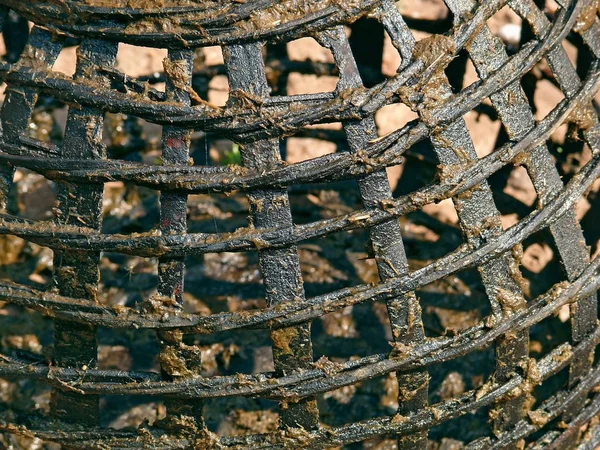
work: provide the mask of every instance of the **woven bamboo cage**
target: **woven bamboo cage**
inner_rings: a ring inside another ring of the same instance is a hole
[[[596,292],[600,286],[598,238],[600,135],[595,99],[600,77],[600,1],[471,0],[418,1],[366,0],[168,0],[142,2],[135,0],[0,0],[6,51],[0,70],[7,87],[0,117],[0,232],[3,245],[0,332],[0,428],[3,444],[17,448],[290,449],[357,448],[398,449],[592,449],[600,444],[600,372],[594,353],[600,338]],[[160,70],[140,76],[127,75],[116,62],[126,46],[135,63],[149,47],[167,51]],[[293,139],[329,143],[333,151],[294,161],[287,155]],[[287,52],[291,43],[308,38],[331,60],[292,60]],[[492,28],[492,19],[510,13],[520,25],[519,35],[512,44]],[[383,132],[376,118],[393,106],[411,112],[413,119]],[[489,121],[490,152],[481,152],[469,126],[474,116]],[[506,189],[515,175],[529,179],[533,200],[524,203]],[[312,75],[313,93],[287,93],[290,77]],[[55,70],[57,57],[77,48],[74,74]],[[521,260],[540,248],[548,263],[537,273]],[[431,213],[440,203],[453,209],[457,220],[448,222]],[[393,73],[382,73],[384,47],[395,54]],[[220,80],[227,101],[217,103],[208,94]],[[551,91],[560,98],[543,113],[538,104]],[[421,17],[434,3],[446,10],[439,18]],[[151,149],[144,136],[148,129],[159,130],[159,141]],[[323,92],[318,76],[336,79],[334,90]],[[209,51],[220,51],[223,63],[207,64]],[[114,418],[132,407],[139,410],[120,423]],[[208,153],[225,145],[220,164]],[[35,214],[30,211],[49,201],[48,209]]]

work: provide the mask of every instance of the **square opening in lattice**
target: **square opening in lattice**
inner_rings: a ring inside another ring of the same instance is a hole
[[[422,310],[424,327],[426,335],[431,337],[450,336],[457,334],[475,326],[490,313],[490,305],[476,270],[470,269],[446,277],[417,289],[416,293]]]
[[[201,375],[205,377],[222,376],[242,374],[255,374],[262,373],[269,374],[275,371],[269,330],[265,329],[247,330],[239,329],[212,334],[187,334],[184,338],[185,344],[197,346],[201,352],[202,356]],[[245,311],[254,311],[256,307],[251,300],[247,301],[242,300],[237,303],[231,299],[228,306],[230,312]]]
[[[366,302],[323,315],[318,321],[313,322],[312,328],[313,350],[316,360],[323,356],[335,361],[351,359],[381,353],[388,353],[391,349],[390,343],[391,335],[388,315],[385,304],[381,302],[374,303]]]
[[[74,75],[76,68],[76,62],[78,45],[70,45],[64,47],[60,52],[53,66],[52,65],[52,70],[63,74],[70,77]]]
[[[398,51],[394,46],[391,38],[388,32],[384,30],[383,54],[381,64],[381,74],[386,78],[390,78],[396,75],[402,61],[400,55]]]
[[[62,144],[62,142],[65,132],[68,108],[55,100],[51,97],[43,95],[39,95],[37,100],[36,106],[30,119],[26,136],[32,140],[26,143],[32,145],[37,143],[39,149],[48,147],[47,153],[49,157],[59,150],[53,146]]]
[[[561,89],[557,86],[555,77],[546,59],[543,59],[530,71],[523,75],[521,79],[521,84],[529,101],[529,103],[534,109],[536,120],[541,120],[549,114],[565,97]]]
[[[404,168],[393,192],[394,197],[409,194],[435,181],[437,174],[437,166],[439,163],[438,159],[434,152],[430,141],[427,139],[417,143],[409,148],[404,154],[405,158],[403,164]]]
[[[265,306],[264,299],[262,280],[258,266],[258,260],[256,252],[251,251],[246,253],[240,252],[209,253],[200,258],[190,259],[187,266],[185,292],[188,292],[205,305],[214,313],[232,310],[247,309],[252,309]]]
[[[327,219],[351,213],[355,210],[361,208],[361,204],[357,186],[355,181],[351,180],[343,180],[335,183],[319,184],[305,184],[290,186],[289,191],[289,199],[292,216],[295,224],[304,224],[324,219]]]
[[[556,310],[553,314],[538,322],[529,329],[529,348],[530,356],[537,359],[542,358],[566,342],[571,340],[569,307],[567,305]],[[547,386],[541,391],[545,393]]]
[[[339,79],[330,50],[322,46],[313,38],[306,37],[287,43],[287,52],[279,48],[280,58],[277,62],[268,57],[277,50],[276,48],[267,46],[266,55],[266,75],[272,90],[278,95],[293,95],[325,93],[335,91]]]
[[[157,161],[157,156],[152,154],[157,152],[157,148],[159,145],[162,127],[131,115],[106,113],[104,119],[104,124],[102,141],[106,148],[108,158],[128,161],[143,162],[148,164],[152,164]]]
[[[491,17],[487,22],[488,27],[493,34],[502,40],[509,54],[511,54],[517,51],[521,44],[523,34],[522,29],[522,20],[509,6],[505,6]]]
[[[385,80],[382,71],[384,61],[385,41],[385,33],[383,24],[378,20],[374,18],[363,17],[358,20],[349,26],[350,34],[348,40],[364,86],[370,88]]]
[[[452,199],[445,199],[436,203],[431,203],[424,206],[421,210],[421,212],[431,217],[431,220],[427,220],[427,222],[441,230],[448,227],[451,231],[459,223],[459,218],[456,209],[456,205],[454,204]],[[452,245],[454,242],[448,242],[447,245]],[[425,221],[425,217],[421,216],[423,221]]]
[[[139,232],[147,232],[157,227],[160,221],[159,200],[159,192],[149,188],[119,181],[106,183],[104,187],[104,193],[102,205],[103,213],[102,232],[109,234],[125,234]]]
[[[217,75],[212,77],[208,83],[207,90],[207,95],[209,103],[218,107],[221,107],[225,105],[229,99],[229,85],[228,81],[227,76],[223,75]]]
[[[407,106],[402,103],[392,103],[381,108],[376,112],[375,117],[377,128],[378,137],[380,138],[403,128],[410,122],[417,119],[417,114],[410,110]],[[399,156],[394,159],[397,164],[389,165],[386,169],[391,190],[394,191],[398,185],[400,179],[406,164],[406,156]],[[411,149],[402,151],[405,155]],[[375,138],[370,141],[375,141]]]
[[[248,227],[248,201],[246,196],[240,193],[227,194],[215,193],[208,193],[204,194],[193,194],[188,197],[188,233],[216,233],[234,232],[236,229]]]
[[[238,397],[229,397],[221,399],[212,399],[205,401],[204,411],[203,415],[207,428],[221,436],[241,436],[259,433],[268,433],[277,430],[279,418],[277,403],[268,400]]]
[[[166,409],[164,404],[150,397],[140,396],[102,396],[100,401],[101,423],[101,427],[116,429],[116,430],[125,429],[136,428],[145,423],[152,425],[166,416]]]
[[[352,284],[352,281],[359,282],[356,275],[349,275],[355,269],[352,260],[353,255],[349,240],[335,239],[326,238],[317,240],[313,243],[298,245],[298,251],[304,287],[308,295],[317,295],[336,290]],[[358,242],[362,239],[355,238]]]
[[[347,146],[346,141],[346,137],[340,122],[331,122],[333,123],[319,124],[306,126],[290,137],[284,139],[282,143],[285,153],[285,161],[289,163],[296,163],[320,157],[321,156],[345,150]]]
[[[21,358],[26,361],[37,362],[44,361],[45,355],[52,348],[52,321],[37,311],[14,304],[4,303],[0,310],[0,323],[1,327],[0,336],[0,343],[1,353],[8,357],[14,357]]]
[[[136,79],[140,77],[151,77],[148,81],[152,83],[152,87],[160,91],[164,92],[165,88],[165,80],[152,75],[164,72],[163,61],[169,53],[166,49],[143,47],[120,43],[118,50],[116,64],[116,68],[130,77]]]
[[[321,423],[327,426],[340,426],[345,424],[394,414],[396,410],[398,394],[398,385],[393,374],[388,374],[345,386],[325,393],[318,402]]]
[[[502,222],[505,229],[522,219],[536,209],[538,200],[537,192],[527,171],[524,167],[520,166],[515,167],[508,165],[503,167],[489,177],[488,182],[492,190],[495,204],[499,212],[502,216]]]
[[[554,284],[566,279],[559,251],[556,247],[556,244],[548,229],[545,229],[533,234],[523,241],[522,246],[522,255],[520,259],[520,270],[525,280],[528,287],[528,295],[532,298],[542,294],[552,287]]]
[[[46,288],[51,286],[54,254],[50,248],[42,246],[10,234],[2,234],[0,237],[0,279],[4,279],[34,287],[37,289]]]
[[[597,211],[598,206],[600,202],[599,187],[600,189],[600,181],[593,184],[591,189],[585,199],[581,199],[578,205],[577,211],[577,215],[580,219],[580,224],[582,228],[587,246],[590,246],[592,258],[600,254],[600,231],[597,225],[600,218]]]
[[[17,169],[13,177],[13,183],[8,194],[9,200],[8,208],[10,212],[22,218],[37,221],[45,221],[52,217],[56,201],[55,183],[41,175],[26,169]]]
[[[433,24],[439,26],[440,22],[446,21],[452,15],[442,0],[415,0],[410,2],[400,2],[395,4],[410,28],[417,30],[421,29],[425,26]],[[435,30],[438,33],[442,33],[448,30],[446,29]]]
[[[97,294],[97,299],[101,304],[113,306],[118,305],[130,307],[136,307],[151,295],[156,288],[158,277],[157,267],[158,263],[156,258],[145,258],[125,255],[120,253],[103,252],[100,261],[100,283]]]
[[[442,403],[458,397],[472,390],[476,390],[482,387],[493,373],[495,367],[494,346],[489,346],[484,349],[436,365],[436,370],[430,370],[429,397],[430,404]],[[431,428],[429,435],[429,440],[440,443],[444,439],[452,439],[466,443],[490,433],[487,408],[481,408],[473,412],[468,412],[464,415]]]
[[[457,227],[439,221],[435,218],[421,211],[417,211],[400,218],[404,245],[408,260],[408,264],[411,270],[416,270],[434,259],[445,255],[456,248],[462,241],[461,235]]]
[[[567,388],[569,377],[569,368],[567,367],[561,370],[557,373],[544,380],[541,384],[535,387],[532,394],[533,395],[531,408],[533,411],[542,405],[544,401],[556,394],[557,392]],[[545,425],[545,429],[551,429],[556,426],[557,422],[562,418],[560,416],[556,420],[550,421]],[[541,433],[538,432],[531,435],[531,440],[539,438]],[[531,416],[535,419],[535,415]]]
[[[455,58],[445,67],[444,72],[454,94],[461,92],[466,87],[478,81],[479,79],[472,62],[469,58],[468,52],[464,49],[459,51]]]
[[[208,100],[210,104],[217,106],[221,106],[225,105],[229,97],[229,86],[227,77],[224,73],[223,58],[222,50],[220,46],[211,46],[209,47],[199,48],[195,50],[194,66],[192,80],[192,87],[201,98]]]
[[[468,131],[478,158],[483,158],[491,153],[506,141],[506,135],[501,122],[498,118],[498,114],[492,106],[489,99],[484,99],[482,102],[463,116],[466,127]]]

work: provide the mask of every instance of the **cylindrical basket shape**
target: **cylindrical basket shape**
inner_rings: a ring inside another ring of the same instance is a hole
[[[600,87],[600,0],[0,0],[0,26],[5,43],[0,73],[5,86],[0,115],[0,448],[24,449],[371,449],[375,450],[600,449],[600,368],[595,350],[600,338],[597,295],[600,279],[600,128],[596,95]]]

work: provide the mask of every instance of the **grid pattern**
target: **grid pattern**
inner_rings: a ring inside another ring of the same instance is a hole
[[[600,397],[593,393],[600,381],[600,370],[593,360],[599,338],[596,291],[600,286],[600,259],[591,259],[574,207],[600,175],[600,129],[592,102],[600,81],[600,30],[598,1],[564,1],[551,22],[534,0],[445,0],[455,22],[450,32],[416,40],[392,0],[276,2],[270,0],[181,6],[174,2],[158,9],[139,9],[117,0],[112,7],[66,0],[59,2],[0,0],[5,17],[10,8],[35,23],[20,61],[0,68],[8,87],[1,113],[0,204],[5,209],[15,167],[26,168],[58,182],[58,201],[51,222],[37,222],[1,213],[0,231],[53,249],[56,290],[45,292],[7,281],[0,283],[0,299],[41,312],[54,320],[52,365],[27,363],[6,355],[0,364],[1,377],[34,379],[54,386],[50,418],[2,416],[0,430],[35,436],[73,448],[334,448],[382,435],[395,436],[399,449],[426,449],[428,429],[487,406],[493,434],[469,443],[466,449],[521,448],[535,435],[534,448],[592,448],[600,442],[600,430],[592,420],[600,411]],[[219,252],[257,252],[267,307],[258,310],[201,315],[182,312],[186,257]],[[368,229],[380,281],[339,290],[310,298],[305,295],[297,245],[307,240],[362,228]],[[311,322],[327,313],[374,300],[385,301],[392,331],[393,351],[338,363],[313,361]],[[283,42],[311,35],[333,55],[340,78],[334,93],[270,97],[262,51],[266,42]],[[472,266],[478,269],[490,307],[489,317],[452,336],[426,338],[416,289]],[[183,341],[184,334],[205,334],[257,328],[270,330],[275,372],[202,377],[197,352]],[[316,397],[321,394],[395,371],[400,390],[398,414],[334,427],[320,427]],[[453,199],[465,244],[421,269],[409,270],[399,217],[445,199]],[[158,259],[158,293],[138,308],[111,308],[95,300],[102,251]],[[121,180],[160,191],[160,224],[154,231],[127,236],[101,233],[103,184]],[[202,416],[203,400],[235,396],[264,398],[279,402],[279,429],[272,433],[221,437],[207,430]],[[155,329],[160,348],[161,373],[98,370],[96,327]],[[108,158],[101,139],[105,112],[129,114],[162,126],[162,165],[145,165]],[[370,88],[365,88],[343,25],[367,15],[380,21],[402,59],[397,74]],[[306,224],[294,225],[287,188],[303,183],[329,182],[356,179],[363,209]],[[436,404],[428,405],[429,374],[440,364],[494,344],[496,370],[482,386]],[[250,206],[250,225],[233,233],[188,233],[187,204],[189,194],[246,192]],[[556,245],[567,279],[534,299],[526,300],[519,264],[519,246],[528,236],[548,228]],[[158,426],[132,431],[98,427],[100,395],[149,395],[166,399],[167,419]],[[504,230],[488,178],[509,164],[524,166],[536,190],[538,207],[514,226]],[[307,125],[341,121],[349,150],[289,165],[281,159],[280,139],[300,132]],[[393,198],[385,168],[397,164],[412,145],[428,138],[439,162],[437,182]],[[194,48],[221,45],[230,88],[228,105],[219,109],[199,97],[192,87]],[[170,49],[165,63],[166,91],[161,93],[115,69],[118,42]],[[545,141],[565,120],[576,124],[593,155],[565,185]],[[70,105],[64,141],[58,148],[25,137],[39,92]],[[478,157],[462,117],[489,98],[503,125],[509,141],[484,158]],[[240,145],[243,168],[188,165],[192,132],[200,130],[229,138]],[[545,57],[565,98],[543,120],[536,122],[520,79]],[[537,360],[529,356],[529,329],[568,303],[571,317],[571,339]],[[507,4],[531,27],[532,39],[511,56],[485,22]],[[392,102],[402,102],[418,114],[418,120],[378,139],[374,113]],[[481,80],[455,94],[444,70],[462,51],[466,51]],[[591,55],[590,71],[582,81],[561,44],[571,32],[579,34]],[[67,78],[51,70],[66,38],[64,33],[80,38],[76,75]],[[568,366],[569,384],[532,408],[533,389]]]

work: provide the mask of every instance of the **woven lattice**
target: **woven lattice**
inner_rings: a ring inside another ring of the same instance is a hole
[[[593,361],[599,338],[596,291],[600,285],[599,258],[592,259],[576,211],[576,203],[589,192],[600,173],[600,130],[593,101],[600,78],[599,1],[563,0],[550,16],[532,0],[445,0],[454,22],[447,31],[417,40],[394,1],[185,1],[1,0],[5,17],[10,9],[35,24],[19,61],[0,70],[8,87],[1,114],[0,191],[0,232],[53,249],[55,288],[44,291],[8,280],[0,283],[0,300],[39,312],[53,319],[53,352],[44,358],[3,355],[0,375],[8,379],[33,380],[53,387],[49,413],[3,411],[0,430],[55,442],[70,448],[337,448],[378,437],[393,439],[399,449],[426,449],[429,430],[440,430],[460,416],[482,413],[490,418],[466,448],[593,448],[600,440],[600,398],[594,391],[600,381],[600,370]],[[260,308],[203,314],[183,311],[185,259],[224,252],[257,254],[265,304]],[[306,296],[297,247],[309,240],[342,235],[365,228],[380,280]],[[338,361],[312,354],[311,322],[349,307],[384,302],[391,332],[391,351]],[[448,276],[476,267],[489,309],[487,316],[456,332],[426,337],[417,290]],[[321,70],[340,74],[335,92],[273,96],[266,73],[278,61],[265,63],[264,47],[309,36],[332,53],[336,65],[279,63],[283,72]],[[274,371],[202,376],[200,351],[186,336],[235,334],[252,328],[270,331]],[[410,271],[400,218],[446,199],[453,200],[463,240],[454,250]],[[317,399],[328,393],[395,373],[398,412],[333,426],[322,425]],[[107,253],[159,259],[156,292],[134,305],[106,305],[98,297],[100,255]],[[160,219],[152,230],[127,234],[102,232],[104,184],[117,181],[160,191]],[[105,113],[121,113],[163,126],[159,165],[108,157],[102,138]],[[97,369],[97,329],[131,329],[132,336],[153,329],[158,337],[160,372]],[[380,23],[401,57],[397,74],[365,87],[344,26],[366,16]],[[244,397],[278,401],[276,431],[224,436],[205,426],[206,401]],[[298,185],[336,183],[354,179],[363,207],[296,224],[288,194]],[[189,231],[188,195],[234,193],[247,194],[250,224],[230,232]],[[8,203],[16,168],[29,169],[56,183],[57,201],[50,220],[30,220],[11,213]],[[483,349],[493,349],[494,367],[480,384],[430,403],[429,380],[444,365]],[[530,296],[519,268],[524,240],[547,230],[565,274],[545,292]],[[166,418],[134,430],[100,427],[100,397],[105,396],[150,396],[165,402]],[[494,185],[487,180],[512,164],[525,168],[537,194],[536,207],[511,226],[503,228]],[[307,132],[306,126],[341,121],[343,133],[333,133],[348,149],[294,164],[281,159],[280,140]],[[147,79],[133,79],[116,69],[118,43],[169,49],[164,69],[165,92],[152,88]],[[425,141],[437,163],[435,181],[403,195],[392,196],[386,171]],[[591,156],[568,180],[561,177],[546,141],[565,122],[589,148]],[[507,139],[486,157],[477,156],[463,117],[485,103],[501,120]],[[195,165],[189,161],[192,133],[205,132],[237,143],[242,166]],[[523,78],[545,57],[552,81],[565,97],[544,119],[535,121]],[[32,138],[27,134],[34,109],[42,100],[69,107],[63,140],[57,145]],[[570,303],[570,320],[563,324],[571,336],[537,359],[530,356],[530,331]],[[514,53],[488,29],[487,21],[505,5],[521,17],[530,35]],[[378,138],[374,114],[387,105],[403,103],[419,115],[417,120]],[[225,74],[229,81],[229,100],[225,106],[213,106],[193,82],[199,69],[204,79]],[[463,89],[453,89],[446,73],[459,55],[467,55],[481,80]],[[72,78],[51,70],[66,41],[78,41],[77,68]],[[194,68],[198,47],[221,46],[225,66]],[[572,65],[562,44],[568,39],[579,43],[580,64]],[[549,384],[556,374],[569,374],[566,382]]]

